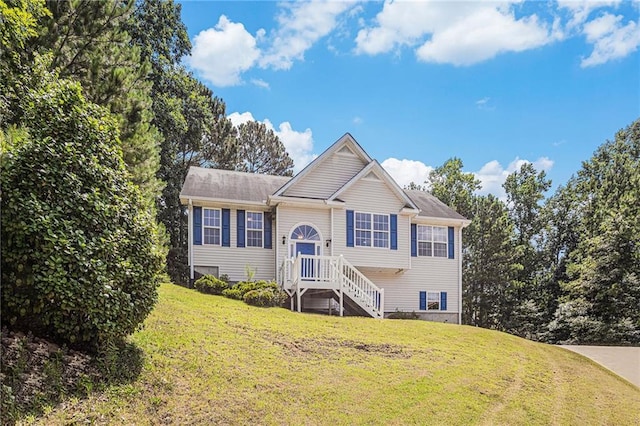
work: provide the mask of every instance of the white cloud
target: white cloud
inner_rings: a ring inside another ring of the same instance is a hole
[[[290,69],[294,61],[304,59],[304,53],[320,39],[335,29],[338,23],[338,16],[352,8],[355,4],[347,2],[324,1],[322,2],[294,2],[281,4],[283,9],[277,20],[280,27],[273,33],[268,36],[272,44],[260,60],[260,65],[265,68],[270,67],[276,69]]]
[[[254,66],[260,55],[260,51],[256,45],[256,39],[245,28],[243,24],[231,22],[226,16],[222,15],[215,27],[204,30],[194,37],[191,56],[187,60],[188,64],[199,72],[202,77],[219,87],[236,85],[241,83],[241,73]],[[259,30],[258,37],[263,33]]]
[[[482,166],[480,170],[473,173],[481,182],[482,188],[478,193],[483,195],[488,194],[492,194],[503,200],[506,200],[506,194],[502,186],[509,175],[515,171],[519,170],[523,164],[532,163],[534,167],[537,171],[549,171],[553,166],[554,162],[547,157],[541,157],[533,162],[516,157],[505,169],[497,160],[491,161]]]
[[[456,65],[471,65],[494,57],[500,53],[507,52],[518,52],[540,47],[555,40],[546,24],[540,22],[536,15],[515,19],[513,13],[506,13],[495,9],[485,8],[446,28],[433,34],[432,38],[417,49],[416,53],[419,60],[426,62],[445,63]]]
[[[559,8],[568,10],[571,14],[571,18],[567,24],[567,29],[572,29],[581,25],[585,22],[593,11],[606,6],[614,6],[620,3],[622,0],[605,1],[583,0],[559,0],[557,1]]]
[[[599,65],[615,59],[622,58],[636,51],[640,45],[640,28],[636,22],[630,21],[625,25],[622,24],[623,17],[606,13],[586,23],[583,30],[588,42],[592,43],[594,46],[592,53],[581,61],[581,66],[584,67]]]
[[[473,2],[387,2],[380,13],[376,16],[376,26],[361,29],[356,38],[356,52],[374,55],[388,52],[403,46],[417,47],[416,52],[418,59],[425,62],[448,63],[456,65],[470,65],[493,57],[500,53],[511,51],[517,52],[534,48],[550,43],[560,37],[555,29],[540,21],[535,14],[516,19],[509,2],[497,3]]]
[[[400,160],[395,158],[388,158],[381,163],[382,166],[402,188],[413,182],[419,185],[423,185],[433,168],[419,161],[404,159]]]
[[[298,172],[314,159],[318,156],[313,153],[313,137],[311,129],[308,128],[301,132],[294,130],[289,122],[283,122],[278,126],[278,130],[276,130],[270,120],[266,119],[261,122],[268,128],[273,131],[279,138],[285,147],[288,153],[294,162],[294,173]],[[246,112],[242,113],[234,112],[227,116],[234,126],[238,126],[249,121],[256,121],[251,112]]]
[[[270,84],[265,81],[261,79],[251,79],[251,83],[255,85],[256,86],[267,89],[270,89]]]

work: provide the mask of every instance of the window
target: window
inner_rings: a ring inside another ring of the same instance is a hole
[[[246,235],[247,233],[246,243],[247,247],[262,247],[263,235],[263,212],[246,212]]]
[[[389,216],[387,215],[355,212],[355,246],[369,247],[388,248],[389,246]]]
[[[440,293],[438,292],[428,292],[427,295],[427,310],[440,310]]]
[[[204,208],[203,211],[203,243],[213,245],[220,245],[221,231],[221,211],[218,209],[208,209]]]
[[[447,245],[448,237],[446,227],[431,226],[417,225],[417,240],[418,256],[448,257]]]
[[[383,215],[373,214],[374,236],[374,247],[387,248],[389,247],[389,215]]]

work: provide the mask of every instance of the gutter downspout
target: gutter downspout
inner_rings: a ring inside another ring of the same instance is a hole
[[[330,239],[331,239],[330,246],[330,256],[333,256],[334,246],[334,240],[335,242],[334,235],[334,209],[335,208],[331,207],[330,212],[330,223],[331,229],[330,234],[331,232]]]
[[[193,207],[192,200],[193,199],[189,198],[188,203],[188,255],[190,271],[190,280],[194,279],[193,251]]]
[[[464,227],[464,225],[459,228],[458,245],[458,278],[459,284],[458,288],[459,292],[458,309],[459,313],[458,314],[458,324],[462,326],[462,304],[463,296],[462,291],[463,293],[462,284],[462,234]]]

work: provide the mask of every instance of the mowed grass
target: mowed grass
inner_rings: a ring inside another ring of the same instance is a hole
[[[160,289],[160,301],[142,330],[130,338],[145,352],[145,365],[136,382],[112,387],[82,400],[69,400],[36,421],[45,424],[91,423],[96,424],[250,424],[324,425],[379,424],[470,424],[503,425],[596,424],[629,425],[640,423],[640,389],[581,356],[557,347],[532,342],[505,334],[471,327],[416,321],[345,318],[293,313],[281,308],[261,309],[221,297],[205,295],[166,283]]]

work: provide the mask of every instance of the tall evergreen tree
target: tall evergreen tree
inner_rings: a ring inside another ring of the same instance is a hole
[[[510,218],[514,226],[516,262],[522,266],[515,278],[512,293],[506,296],[512,306],[510,310],[505,311],[504,326],[508,332],[531,338],[535,338],[543,325],[544,318],[539,309],[540,303],[544,298],[542,267],[541,233],[544,226],[543,219],[541,215],[545,193],[551,185],[551,181],[547,179],[544,171],[537,172],[531,163],[524,163],[520,168],[507,177],[503,186],[507,196],[507,205]]]
[[[149,63],[141,58],[140,49],[132,44],[129,36],[123,28],[131,13],[133,2],[110,0],[89,1],[85,0],[49,0],[46,4],[52,16],[44,22],[45,29],[39,37],[32,39],[29,50],[53,54],[51,66],[63,78],[69,78],[80,82],[89,101],[107,107],[118,121],[124,160],[134,183],[139,185],[151,206],[163,184],[155,177],[159,164],[159,133],[151,124],[152,119],[150,90],[152,85],[147,80],[150,70]]]
[[[292,176],[293,172],[293,161],[286,151],[284,146],[278,137],[271,129],[267,129],[265,124],[254,121],[250,121],[237,126],[238,133],[237,137],[239,152],[239,163],[236,167],[237,170],[253,173],[287,176]]]

